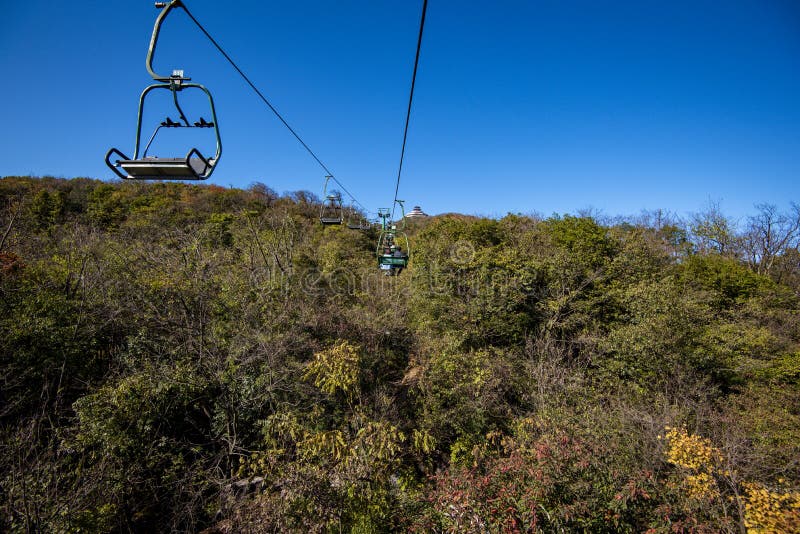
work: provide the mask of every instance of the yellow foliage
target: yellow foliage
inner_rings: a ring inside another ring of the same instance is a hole
[[[745,512],[745,524],[748,534],[763,534],[785,532],[800,532],[800,492],[781,492],[771,491],[759,484],[753,483],[743,483],[746,495]]]
[[[667,461],[691,472],[683,477],[688,498],[699,500],[713,500],[720,497],[720,491],[714,476],[730,476],[731,473],[723,469],[724,458],[721,452],[706,438],[688,433],[685,428],[667,428],[666,438],[667,444],[665,452]],[[764,534],[800,532],[800,492],[787,492],[771,491],[759,483],[742,482],[744,509],[744,526],[749,534]]]
[[[390,423],[369,421],[352,437],[340,430],[312,432],[301,428],[290,414],[278,414],[266,422],[268,434],[265,440],[266,448],[262,451],[254,451],[246,458],[242,460],[236,473],[240,477],[269,474],[276,466],[286,462],[285,455],[294,448],[301,462],[311,464],[339,464],[343,468],[364,469],[369,468],[373,474],[382,469],[387,469],[395,463],[402,453],[402,445],[406,440],[404,433]]]
[[[685,428],[676,428],[666,427],[667,432],[665,436],[668,444],[666,451],[667,461],[677,466],[696,471],[704,471],[712,474],[722,463],[723,457],[720,451],[713,445],[709,439],[701,436],[689,434]]]
[[[354,454],[362,454],[370,456],[375,461],[386,462],[390,461],[400,453],[401,443],[405,441],[405,435],[393,425],[383,422],[368,422],[365,426],[358,431],[355,439],[351,446],[351,452]]]
[[[436,448],[436,439],[425,430],[417,430],[415,429],[412,434],[413,446],[415,450],[424,454],[429,454]]]
[[[352,345],[346,341],[342,342],[328,349],[315,353],[313,361],[309,363],[304,375],[305,379],[314,378],[314,385],[326,393],[333,394],[339,389],[349,396],[355,392],[358,385],[360,353],[360,348]]]
[[[348,455],[349,449],[343,433],[338,430],[320,432],[309,436],[303,441],[298,444],[298,449],[303,457],[310,459],[315,458],[330,459],[335,461],[339,461],[343,459]]]
[[[701,501],[715,500],[721,495],[714,475],[719,473],[723,460],[723,455],[712,443],[709,439],[698,435],[689,434],[685,428],[676,428],[666,427],[667,432],[665,436],[667,443],[665,454],[668,462],[689,471],[684,478],[684,482],[687,496],[692,500]]]
[[[685,479],[687,495],[689,498],[697,500],[716,499],[719,495],[719,491],[717,487],[716,482],[710,474],[706,473],[697,473],[699,474],[687,475]]]

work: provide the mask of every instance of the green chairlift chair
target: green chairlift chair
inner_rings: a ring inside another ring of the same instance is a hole
[[[405,215],[403,201],[396,199],[396,203],[400,205],[402,216],[399,230],[396,224],[386,221],[392,216],[387,208],[380,208],[378,214],[381,221],[381,229],[376,250],[379,268],[387,275],[392,276],[400,274],[408,265],[410,257],[410,246],[408,238],[404,231]]]

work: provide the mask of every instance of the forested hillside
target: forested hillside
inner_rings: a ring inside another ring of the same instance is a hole
[[[659,212],[619,221],[587,216],[507,216],[498,220],[456,215],[432,217],[410,224],[411,263],[399,277],[382,276],[374,256],[377,234],[319,225],[319,200],[307,191],[281,195],[260,184],[245,190],[167,183],[150,184],[6,177],[0,187],[0,532],[645,532],[800,532],[800,211],[754,206],[752,217],[735,227],[715,208],[684,222]]]

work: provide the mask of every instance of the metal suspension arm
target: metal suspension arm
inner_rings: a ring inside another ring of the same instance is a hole
[[[155,22],[148,50],[146,61],[147,70],[153,79],[160,82],[169,82],[177,78],[174,76],[161,76],[154,72],[152,65],[154,55],[162,23],[171,11],[175,8],[181,8],[186,10],[181,0],[172,0],[168,2],[156,2],[154,7],[162,9]],[[182,71],[178,77],[180,81],[187,81],[191,78],[183,78]]]
[[[325,180],[323,192],[323,203],[327,196],[327,189],[329,182],[333,177],[330,175],[325,175]]]
[[[401,210],[401,219],[400,230],[402,231],[405,227],[405,222],[406,222],[404,206],[404,200],[401,200],[395,199],[395,204],[400,206]],[[393,224],[395,224],[396,225],[397,224],[393,222]],[[394,209],[393,207],[393,211],[394,213]]]
[[[179,114],[180,120],[182,120],[187,127],[191,126],[183,111],[183,110],[178,101],[178,91],[182,89],[184,85],[177,83],[171,83],[170,88],[172,93],[174,105]],[[194,85],[193,83],[189,85]]]

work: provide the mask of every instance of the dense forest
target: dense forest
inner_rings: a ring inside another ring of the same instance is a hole
[[[0,186],[0,531],[17,532],[759,532],[800,532],[800,208],[758,205],[747,220],[732,221],[714,206],[685,220],[662,211],[615,219],[590,213],[546,216],[511,214],[499,219],[449,214],[410,221],[411,264],[400,276],[382,276],[375,259],[377,232],[319,225],[319,198],[305,191],[279,195],[261,183],[244,190],[171,183],[111,183],[88,179],[5,177]]]

